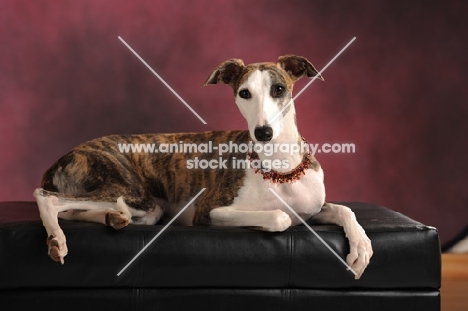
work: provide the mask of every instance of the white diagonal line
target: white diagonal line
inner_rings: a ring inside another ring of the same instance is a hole
[[[187,207],[188,207],[195,201],[197,197],[201,195],[201,193],[207,188],[203,188],[200,192],[187,203],[185,207],[180,210],[178,214],[173,217],[163,228],[158,234],[143,247],[139,253],[135,255],[133,259],[116,275],[119,276],[138,258],[155,240],[172,224],[172,222],[185,211]]]
[[[318,73],[315,77],[313,77],[309,83],[305,86],[290,100],[288,104],[281,109],[273,118],[269,120],[269,124],[272,124],[277,117],[293,103],[293,101],[297,99],[297,97],[301,95],[305,90],[307,88],[332,64],[336,59],[339,55],[343,53],[356,38],[355,36],[353,39],[349,41],[349,43],[338,52],[333,59],[329,61],[327,65],[320,71]]]
[[[164,79],[160,76],[142,59],[125,41],[119,36],[119,40],[132,52],[133,52],[142,63],[160,80],[177,98],[191,111],[194,115],[198,117],[201,122],[206,125],[207,124],[195,111],[172,87],[167,83],[166,83]]]
[[[319,239],[319,240],[348,268],[346,269],[350,271],[356,276],[357,274],[340,256],[322,239],[300,216],[289,206],[287,202],[286,202],[271,188],[268,189],[287,207],[304,225]]]

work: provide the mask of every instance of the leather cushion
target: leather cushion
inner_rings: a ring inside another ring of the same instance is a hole
[[[242,311],[256,311],[260,310],[277,311],[287,310],[292,311],[317,310],[338,311],[349,310],[408,311],[420,310],[429,311],[440,311],[440,295],[438,291],[420,291],[416,290],[394,291],[339,291],[296,289],[192,289],[187,288],[175,289],[140,289],[120,288],[118,289],[58,289],[8,290],[0,292],[0,297],[3,311],[34,310],[61,311],[65,310],[70,311],[134,310],[141,311],[165,310]]]
[[[438,234],[435,228],[426,226],[401,214],[380,206],[363,203],[343,203],[351,208],[372,241],[374,255],[369,266],[361,279],[356,281],[351,273],[303,226],[292,227],[281,233],[261,232],[243,228],[199,227],[171,226],[125,271],[118,277],[118,273],[164,226],[131,225],[118,231],[100,224],[59,220],[66,235],[69,251],[63,266],[52,261],[47,254],[46,233],[39,219],[36,203],[32,202],[2,202],[0,206],[0,288],[35,287],[142,287],[160,288],[164,287],[223,288],[227,287],[246,288],[384,289],[439,288],[441,262]],[[316,231],[342,258],[346,257],[349,248],[342,229],[331,225],[315,225],[310,221]]]

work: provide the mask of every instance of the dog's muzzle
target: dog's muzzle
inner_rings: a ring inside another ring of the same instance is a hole
[[[273,136],[273,129],[269,126],[260,126],[255,128],[254,133],[256,140],[262,142],[267,142],[271,140]]]

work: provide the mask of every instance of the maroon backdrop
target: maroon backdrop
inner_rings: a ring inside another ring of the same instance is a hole
[[[114,133],[170,132],[230,129],[245,129],[245,123],[234,104],[231,90],[225,85],[200,88],[211,70],[226,58],[242,58],[245,62],[274,61],[278,56],[291,53],[308,57],[320,70],[347,43],[355,36],[357,40],[323,73],[326,81],[313,83],[295,103],[301,132],[310,142],[321,143],[351,142],[356,145],[356,154],[321,154],[317,156],[325,171],[328,199],[372,202],[386,206],[439,229],[443,241],[447,241],[468,224],[467,158],[468,89],[465,82],[468,69],[467,21],[468,1],[307,1],[99,1],[95,0],[65,1],[41,0],[30,1],[4,0],[0,4],[0,200],[32,200],[32,190],[38,186],[43,172],[61,155],[80,142],[99,136]],[[126,41],[209,123],[205,126],[173,96],[141,62],[118,39],[119,35]],[[299,81],[295,91],[307,82]]]

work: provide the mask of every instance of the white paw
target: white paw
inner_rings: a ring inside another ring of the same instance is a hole
[[[50,235],[47,239],[48,250],[48,254],[51,258],[53,260],[62,264],[64,264],[64,258],[68,253],[65,236],[61,230],[55,233]]]
[[[268,212],[268,216],[266,220],[266,223],[262,226],[264,231],[276,232],[280,232],[285,230],[291,226],[291,219],[289,215],[281,210],[277,209],[279,210],[274,210],[270,212]]]
[[[346,259],[347,262],[356,273],[355,279],[359,279],[362,275],[369,264],[373,253],[371,242],[360,225],[357,225],[357,227],[353,228],[352,233],[347,233],[349,241],[350,247],[350,252]]]
[[[117,210],[123,213],[129,221],[131,220],[132,216],[132,215],[127,204],[125,202],[122,196],[120,196],[117,200]]]
[[[121,229],[125,227],[129,224],[131,219],[126,213],[119,211],[111,211],[106,214],[106,223],[107,225],[112,227],[117,230]]]

